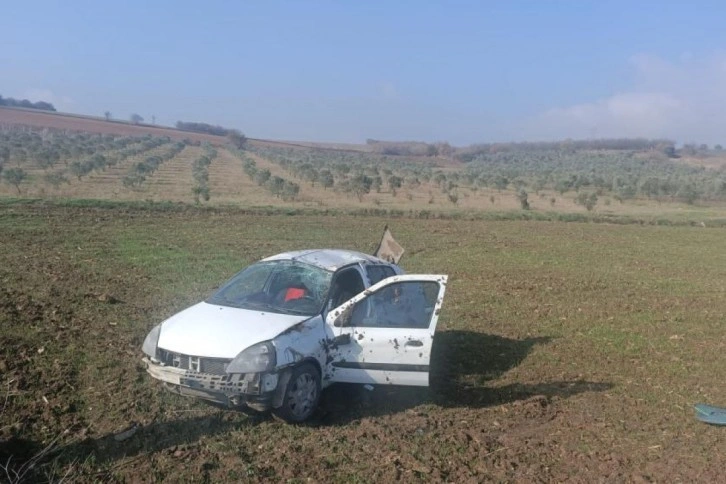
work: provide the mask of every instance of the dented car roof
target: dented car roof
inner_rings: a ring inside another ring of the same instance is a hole
[[[346,265],[357,263],[367,263],[384,264],[389,265],[389,263],[374,256],[355,251],[336,249],[311,249],[307,250],[292,251],[279,254],[263,259],[263,261],[288,260],[294,260],[322,268],[327,270],[334,271]]]

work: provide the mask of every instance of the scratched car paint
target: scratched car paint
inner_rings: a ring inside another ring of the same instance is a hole
[[[270,410],[288,422],[303,422],[315,412],[322,389],[336,382],[427,386],[431,348],[447,280],[446,275],[406,275],[397,263],[403,252],[386,230],[375,256],[346,250],[318,249],[289,252],[267,258],[246,268],[233,277],[209,298],[174,315],[152,329],[143,344],[147,372],[172,392],[234,408],[248,407],[260,411]]]

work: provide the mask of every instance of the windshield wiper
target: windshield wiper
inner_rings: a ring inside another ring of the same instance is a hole
[[[268,303],[259,301],[257,302],[245,302],[244,308],[260,310],[267,310],[273,312],[281,313],[286,314],[297,314],[297,312]]]

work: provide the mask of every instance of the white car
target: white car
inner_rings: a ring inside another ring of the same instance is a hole
[[[287,422],[302,422],[314,414],[322,388],[336,382],[427,386],[431,348],[447,280],[446,275],[405,275],[398,265],[380,258],[353,251],[324,249],[289,252],[264,259],[239,272],[209,298],[171,317],[152,329],[143,343],[144,360],[148,373],[176,393],[215,402],[231,408],[246,406],[259,411],[271,410]]]

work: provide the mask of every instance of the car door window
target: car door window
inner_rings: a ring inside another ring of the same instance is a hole
[[[349,325],[359,327],[425,328],[429,326],[439,290],[439,283],[431,281],[404,281],[388,285],[356,304],[353,308]]]
[[[366,269],[370,283],[370,285],[373,285],[388,277],[394,276],[395,272],[392,267],[384,265],[369,265]]]

